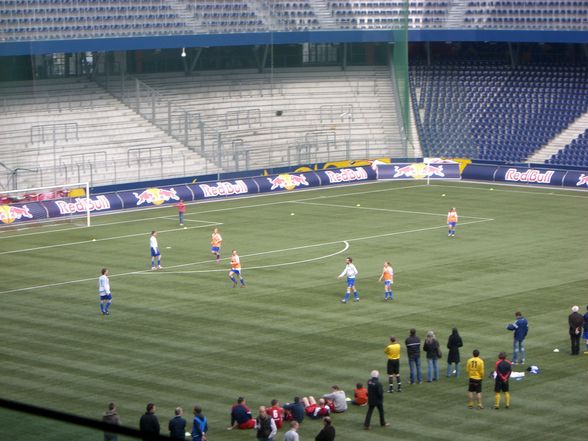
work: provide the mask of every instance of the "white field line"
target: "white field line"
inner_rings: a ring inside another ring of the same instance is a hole
[[[511,193],[519,193],[536,196],[554,196],[576,198],[588,198],[588,193],[585,188],[558,187],[554,186],[549,187],[529,184],[513,184],[497,182],[492,182],[469,180],[464,180],[460,182],[472,184],[477,184],[480,186],[492,187],[493,191]],[[431,183],[430,186],[450,188],[463,188],[471,190],[484,191],[490,191],[486,188],[467,186],[460,183],[458,187],[450,185],[434,183]],[[577,194],[564,194],[564,192],[571,192],[573,193],[584,192],[585,196],[581,196]],[[508,188],[497,189],[493,187],[506,187]],[[528,191],[531,190],[542,190],[541,192],[537,191]],[[513,189],[518,187],[518,190]]]
[[[445,224],[437,226],[394,232],[376,235],[359,237],[317,244],[307,245],[283,249],[260,252],[242,255],[242,257],[250,257],[275,253],[318,247],[340,243],[346,243],[356,241],[368,240],[426,231],[438,229],[447,228]],[[14,289],[4,291],[0,291],[0,295],[4,294],[41,289],[63,285],[93,281],[97,280],[97,276],[91,278],[81,279],[34,286]],[[110,278],[133,275],[137,275],[143,273],[152,273],[148,270],[141,270],[124,273],[111,275]],[[208,263],[211,263],[211,259],[206,261],[194,262],[166,267],[169,269],[177,268]],[[460,227],[467,225],[490,221],[493,219],[485,219],[472,221],[460,222]]]
[[[143,232],[124,235],[105,238],[95,239],[73,242],[58,244],[37,247],[25,249],[20,249],[9,251],[0,252],[0,255],[14,254],[28,252],[61,247],[71,246],[96,242],[107,241],[125,238],[141,236],[148,237],[149,233]],[[190,229],[207,228],[213,226],[224,225],[221,223],[210,222],[209,224],[190,227],[183,227],[186,229]],[[184,230],[180,228],[173,228],[175,229],[163,230],[158,230],[158,233],[175,232]]]
[[[413,211],[404,210],[381,208],[360,207],[356,206],[349,206],[337,204],[321,203],[306,202],[302,201],[297,201],[298,204],[311,205],[326,206],[349,209],[368,210],[375,211],[394,212],[399,213],[412,214],[434,216],[441,216],[443,217],[448,216],[444,213],[436,213]],[[478,217],[468,216],[460,216],[461,219],[475,219],[487,221],[495,219]]]
[[[290,262],[284,262],[276,264],[248,267],[244,268],[248,271],[256,269],[263,269],[301,264],[329,258],[342,253],[348,250],[350,246],[347,240],[341,242],[345,244],[344,248],[336,252],[323,256]],[[167,271],[159,272],[156,274],[182,274],[203,273],[222,272],[226,272],[229,270],[222,268],[224,269],[200,270],[174,271]],[[278,252],[288,251],[297,248],[293,248],[288,250],[279,250]],[[277,251],[271,251],[273,252],[261,253],[257,254],[269,254]],[[147,274],[147,272],[137,273],[138,274]],[[244,255],[244,257],[248,257],[252,255]],[[326,244],[320,244],[320,246],[324,246]]]

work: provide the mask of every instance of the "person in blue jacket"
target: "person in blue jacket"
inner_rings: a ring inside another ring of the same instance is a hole
[[[515,316],[515,321],[507,326],[507,330],[513,331],[513,358],[512,363],[517,365],[517,361],[521,364],[525,364],[525,354],[524,341],[527,335],[528,331],[528,323],[527,319],[522,316],[521,312],[516,311]]]

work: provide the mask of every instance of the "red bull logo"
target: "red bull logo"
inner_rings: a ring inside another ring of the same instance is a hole
[[[350,182],[355,181],[368,180],[368,175],[365,169],[358,167],[354,169],[341,169],[337,172],[328,170],[325,171],[330,183]]]
[[[422,163],[413,163],[401,167],[399,166],[394,166],[394,173],[393,178],[401,178],[403,177],[417,179],[421,179],[433,177],[446,177],[443,169],[443,165],[438,165],[436,166],[428,164]]]
[[[584,185],[588,186],[588,175],[582,174],[581,174],[578,179],[576,186],[580,186]]]
[[[234,195],[248,193],[248,189],[246,183],[241,180],[236,180],[234,184],[230,182],[219,182],[215,185],[202,184],[198,185],[203,192],[205,198],[213,197]]]
[[[33,219],[33,216],[26,205],[20,206],[4,205],[0,205],[0,221],[5,224],[10,224],[17,220],[24,218]]]
[[[281,174],[274,178],[267,178],[271,185],[270,190],[274,190],[278,188],[289,190],[293,190],[301,185],[308,186],[309,184],[303,174],[298,175],[290,174]]]
[[[169,190],[157,188],[149,188],[139,194],[137,193],[133,193],[137,200],[137,206],[144,204],[160,205],[172,199],[176,201],[180,199],[177,195],[176,191],[172,187]]]
[[[56,204],[61,214],[73,214],[85,212],[89,207],[89,211],[97,211],[106,210],[111,208],[110,203],[106,196],[102,195],[98,195],[96,199],[76,198],[75,202],[59,201],[55,201],[55,205]]]
[[[545,173],[541,173],[539,170],[533,169],[529,169],[524,172],[520,172],[515,168],[511,168],[507,170],[505,177],[505,181],[509,181],[531,183],[542,183],[549,184],[555,171],[546,171]]]

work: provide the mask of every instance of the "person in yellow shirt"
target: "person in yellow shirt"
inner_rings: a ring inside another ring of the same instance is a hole
[[[477,405],[478,409],[483,409],[482,398],[482,380],[484,377],[484,361],[478,356],[480,355],[479,350],[473,350],[473,357],[467,360],[466,368],[469,380],[468,391],[468,408],[473,408],[473,397],[475,392],[477,399]]]
[[[456,225],[458,221],[458,215],[455,207],[454,207],[449,210],[447,217],[448,232],[448,236],[453,237],[455,236],[455,231]]]
[[[390,393],[394,392],[394,380],[396,377],[397,392],[401,392],[401,381],[399,373],[401,346],[396,340],[395,336],[390,336],[390,343],[384,350],[384,351],[388,358],[387,366],[388,380],[389,384],[388,388],[388,392]]]

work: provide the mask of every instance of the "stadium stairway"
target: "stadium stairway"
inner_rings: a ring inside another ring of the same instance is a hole
[[[528,162],[537,163],[542,163],[546,161],[559,151],[563,149],[581,134],[583,133],[588,125],[588,112],[583,114],[564,130],[558,134],[545,146],[528,158]]]

